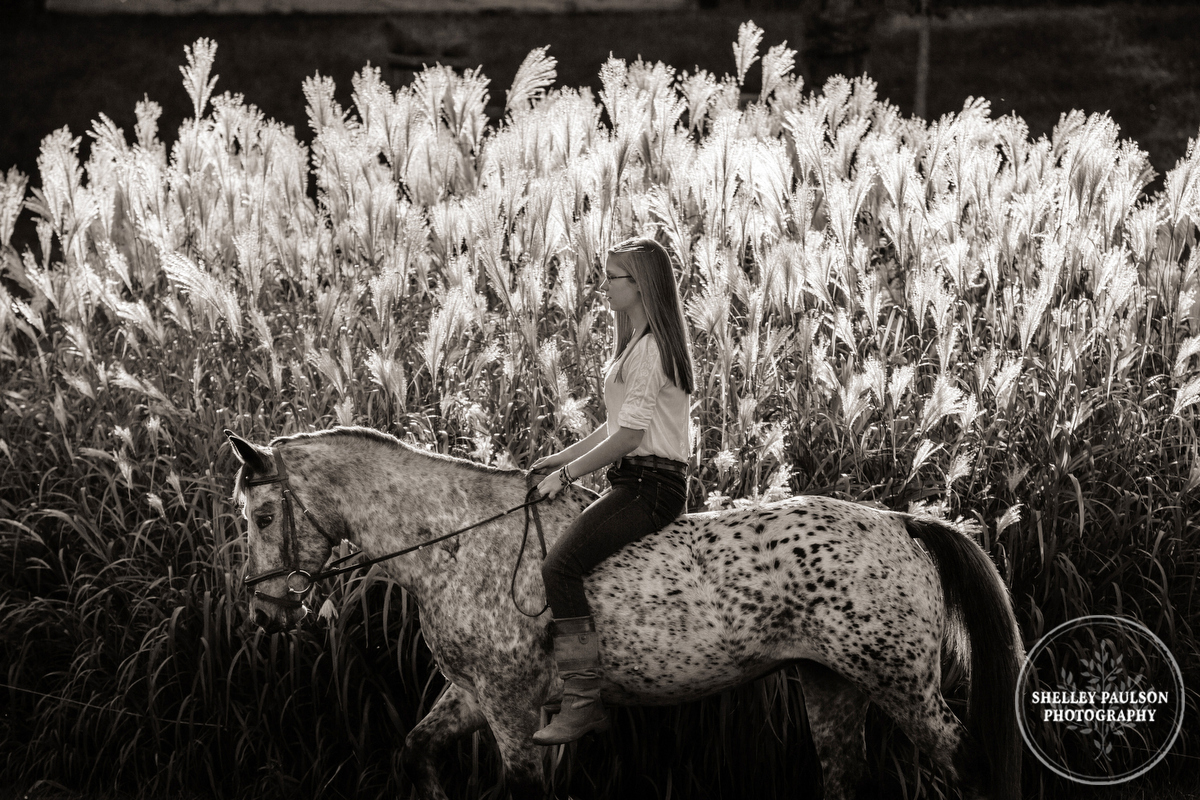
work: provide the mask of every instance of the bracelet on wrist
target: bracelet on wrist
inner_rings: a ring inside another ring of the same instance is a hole
[[[560,477],[561,481],[564,486],[572,483],[574,479],[571,475],[568,469],[568,465],[563,465],[560,469]]]

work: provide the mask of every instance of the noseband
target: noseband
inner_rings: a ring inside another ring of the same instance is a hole
[[[277,446],[272,452],[276,470],[274,475],[245,479],[245,486],[249,487],[281,483],[282,487],[283,560],[291,565],[253,576],[247,575],[242,583],[248,588],[273,578],[284,577],[288,597],[280,597],[255,589],[254,596],[274,603],[284,608],[292,609],[303,607],[303,597],[316,582],[388,560],[445,540],[489,523],[518,510],[525,509],[525,529],[517,560],[514,566],[510,591],[514,604],[521,613],[530,617],[538,617],[549,608],[548,602],[540,611],[531,614],[520,607],[516,600],[515,589],[516,576],[526,545],[532,508],[543,559],[548,552],[536,505],[548,498],[536,496],[536,487],[531,484],[524,503],[463,528],[397,551],[346,566],[340,564],[361,555],[357,551],[334,561],[329,569],[313,574],[300,567],[299,543],[292,505],[293,501],[317,530],[334,548],[342,542],[326,530],[292,490],[281,455],[281,447]]]

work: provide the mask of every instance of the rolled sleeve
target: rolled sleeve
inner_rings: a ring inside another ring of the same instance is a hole
[[[667,381],[662,365],[657,343],[648,336],[636,345],[626,364],[625,398],[618,415],[618,426],[635,430],[645,430],[649,428],[657,404],[659,393]]]

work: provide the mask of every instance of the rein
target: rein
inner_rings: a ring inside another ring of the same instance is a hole
[[[536,493],[536,486],[530,486],[526,495],[526,502],[457,530],[396,551],[345,566],[339,565],[362,554],[360,550],[335,560],[330,569],[312,573],[299,566],[299,544],[292,505],[293,501],[322,536],[334,547],[342,542],[327,531],[292,490],[280,451],[281,447],[276,447],[273,454],[276,471],[272,476],[245,479],[246,487],[282,483],[283,525],[283,557],[291,565],[253,576],[247,575],[242,582],[245,587],[252,587],[270,579],[284,577],[288,597],[281,597],[258,590],[253,591],[256,598],[267,600],[285,608],[297,608],[303,605],[302,597],[309,591],[314,583],[367,567],[410,553],[470,531],[504,517],[517,510],[525,509],[525,523],[521,546],[513,571],[510,592],[515,608],[527,617],[538,617],[549,608],[548,602],[540,611],[531,614],[520,607],[515,595],[515,582],[528,537],[531,508],[532,509],[543,558],[547,555],[544,533],[536,505],[546,499],[546,496],[529,499]]]

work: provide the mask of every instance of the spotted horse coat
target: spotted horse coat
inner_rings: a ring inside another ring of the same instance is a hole
[[[798,666],[827,798],[852,797],[865,765],[863,726],[868,702],[873,702],[973,797],[1018,798],[1021,749],[1012,698],[1022,652],[1009,597],[994,566],[967,532],[944,522],[817,496],[802,496],[752,508],[689,515],[617,552],[584,579],[601,643],[605,703],[669,705],[721,692],[793,663]],[[421,798],[445,798],[437,777],[438,756],[458,737],[487,725],[498,745],[508,787],[514,797],[540,797],[545,793],[544,750],[531,742],[543,702],[561,690],[548,635],[549,611],[530,619],[508,597],[524,526],[522,514],[513,515],[382,565],[419,602],[422,631],[449,686],[407,737],[401,758]],[[386,553],[447,533],[525,501],[525,473],[491,468],[419,450],[369,428],[341,428],[275,439],[268,450],[230,435],[241,464],[236,490],[248,522],[249,573],[264,574],[284,565],[280,483],[247,486],[246,478],[272,474],[274,450],[286,464],[291,489],[330,536],[350,539],[368,555]],[[969,652],[970,694],[965,725],[947,706],[940,689],[942,653]],[[549,543],[595,498],[594,494],[574,485],[538,508]],[[515,600],[532,612],[545,604],[536,546],[527,548],[515,578]],[[304,515],[296,515],[300,565],[315,574],[330,556],[331,546]],[[255,595],[250,612],[262,625],[294,626],[300,611]],[[263,595],[286,594],[283,577],[264,581]]]

